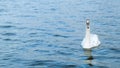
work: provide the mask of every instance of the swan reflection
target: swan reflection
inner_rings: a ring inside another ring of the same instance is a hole
[[[84,52],[85,56],[89,57],[85,60],[85,64],[86,62],[88,65],[93,66],[92,62],[93,58],[92,53],[91,54],[92,50],[84,50]]]

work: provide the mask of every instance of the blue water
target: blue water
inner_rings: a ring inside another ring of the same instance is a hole
[[[120,0],[0,0],[0,68],[119,68],[120,64],[120,11]],[[101,44],[99,47],[95,48],[91,51],[84,51],[82,47],[81,46],[81,42],[84,37],[85,33],[85,21],[86,19],[90,19],[91,23],[91,32],[96,34],[100,36],[99,37]]]

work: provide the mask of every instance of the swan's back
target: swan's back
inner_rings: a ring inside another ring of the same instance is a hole
[[[86,39],[88,38],[85,37],[82,42],[81,44],[83,48],[87,48],[87,49],[99,46],[100,45],[100,41],[99,40],[98,35],[94,34],[90,34],[90,45],[88,45]]]
[[[90,45],[91,47],[95,47],[100,45],[100,41],[99,40],[98,35],[94,34],[90,34]]]

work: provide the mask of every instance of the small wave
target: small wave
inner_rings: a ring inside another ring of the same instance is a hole
[[[47,65],[51,63],[55,61],[49,60],[36,60],[38,61],[33,61],[30,65],[30,66],[34,66]]]
[[[17,41],[21,41],[18,39],[14,39],[10,38],[1,39],[4,41],[12,41],[16,42]]]
[[[60,51],[56,51],[56,54],[65,55],[72,55],[72,53],[68,52],[64,51],[66,52]]]
[[[4,33],[1,35],[10,36],[15,36],[17,34],[15,33]]]
[[[0,12],[6,12],[8,11],[4,9],[0,9]]]
[[[75,32],[75,30],[64,28],[57,28],[57,30],[68,32]]]
[[[11,41],[13,39],[5,38],[7,39],[2,39],[5,41]]]
[[[35,52],[46,53],[46,52],[49,53],[49,51],[47,50],[42,50],[36,49],[38,50],[34,50]]]
[[[21,18],[26,17],[24,18],[32,17],[32,18],[37,16],[31,15],[18,15],[15,17],[23,17]]]
[[[60,37],[67,38],[71,36],[66,36],[55,34],[56,35],[52,35],[56,37]]]
[[[12,28],[16,26],[8,25],[0,25],[0,28]]]
[[[54,8],[50,8],[51,11],[56,11],[58,9]]]
[[[120,48],[110,48],[110,50],[114,51],[116,53],[120,53]]]
[[[59,37],[68,38],[72,36],[68,36],[57,34],[47,33],[43,33],[50,36]]]

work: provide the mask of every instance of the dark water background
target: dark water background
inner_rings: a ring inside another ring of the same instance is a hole
[[[0,68],[119,68],[120,66],[120,0],[0,0]],[[101,43],[100,47],[96,48],[91,51],[84,51],[81,46],[81,42],[84,37],[85,31],[85,21],[88,17],[91,21],[91,32],[96,34],[99,35],[99,40],[100,38]]]

